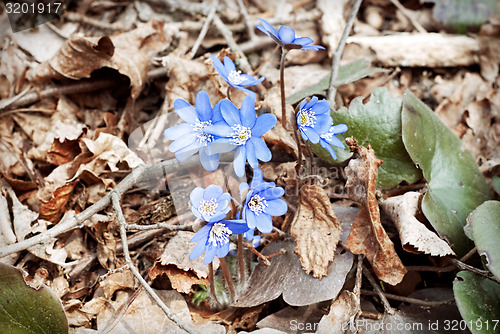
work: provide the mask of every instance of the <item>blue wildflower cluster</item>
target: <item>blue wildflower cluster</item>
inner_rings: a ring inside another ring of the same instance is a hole
[[[226,219],[231,211],[231,196],[219,186],[210,185],[206,188],[197,187],[190,194],[191,209],[194,215],[207,223],[194,236],[191,241],[197,243],[190,256],[192,260],[205,253],[204,264],[210,264],[215,257],[222,258],[229,254],[230,236],[245,233],[247,240],[252,240],[255,248],[258,244],[261,236],[255,235],[255,228],[262,233],[271,233],[273,226],[271,217],[285,214],[288,208],[286,202],[280,198],[284,195],[284,189],[276,186],[273,182],[264,182],[262,172],[259,168],[259,162],[269,162],[272,156],[271,152],[261,137],[275,126],[277,119],[275,115],[268,113],[257,116],[255,108],[256,94],[246,87],[260,84],[265,78],[256,79],[250,75],[241,73],[229,57],[224,57],[224,64],[216,56],[210,56],[215,69],[230,87],[241,90],[247,94],[239,110],[228,98],[218,102],[212,107],[207,92],[201,91],[197,94],[195,107],[180,98],[174,102],[175,110],[184,123],[164,130],[166,138],[173,141],[168,149],[175,154],[176,160],[183,161],[197,153],[204,170],[213,171],[219,167],[219,155],[234,151],[233,167],[236,175],[241,178],[245,173],[246,162],[254,171],[251,184],[241,183],[239,188],[243,197],[241,211],[236,216],[241,219]],[[302,101],[296,116],[297,126],[304,140],[316,144],[320,143],[336,159],[332,146],[345,147],[335,135],[347,131],[347,125],[333,125],[328,103],[314,97],[309,101]],[[282,26],[277,30],[263,19],[257,28],[273,39],[282,48],[283,52],[294,49],[318,51],[324,47],[312,44],[313,40],[308,37],[297,37],[293,28]]]

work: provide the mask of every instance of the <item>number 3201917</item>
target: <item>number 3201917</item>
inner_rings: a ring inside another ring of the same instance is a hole
[[[17,3],[8,2],[4,5],[6,5],[6,13],[9,14],[57,14],[61,6],[62,2],[48,3],[47,4],[41,3],[36,3],[38,4],[32,3],[31,4],[25,3]]]

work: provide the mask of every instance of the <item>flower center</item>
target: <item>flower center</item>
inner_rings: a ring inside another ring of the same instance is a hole
[[[212,244],[215,247],[219,247],[229,242],[229,237],[232,233],[230,229],[225,226],[225,224],[221,223],[215,223],[212,227],[209,235],[208,242]]]
[[[251,135],[251,131],[250,128],[240,125],[233,125],[235,126],[231,127],[234,131],[230,140],[233,143],[237,145],[244,145],[248,139],[250,139]]]
[[[298,118],[298,122],[300,127],[304,127],[306,126],[313,127],[315,123],[316,117],[313,112],[312,109],[301,109],[299,113]]]
[[[207,121],[203,121],[197,120],[192,126],[193,130],[198,132],[197,137],[198,142],[199,142],[205,145],[205,146],[210,142],[214,140],[214,136],[210,134],[206,133],[203,132],[203,129],[208,126],[212,124],[211,120]]]
[[[218,203],[217,203],[215,198],[213,198],[209,200],[201,200],[200,204],[198,208],[198,212],[205,216],[210,216],[214,215],[218,206]]]
[[[228,77],[228,81],[234,85],[239,85],[245,81],[246,81],[246,77],[245,79],[241,74],[241,71],[232,70],[229,74]]]
[[[267,201],[262,197],[257,194],[256,194],[248,201],[248,206],[252,212],[254,212],[257,216],[260,213],[264,212],[266,207],[268,206]]]

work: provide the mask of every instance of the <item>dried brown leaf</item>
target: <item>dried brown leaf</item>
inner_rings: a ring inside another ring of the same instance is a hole
[[[75,181],[67,183],[62,186],[55,189],[52,195],[48,201],[40,200],[40,210],[39,214],[40,219],[43,219],[52,222],[57,222],[65,211],[67,202],[75,187],[78,182],[76,179]]]
[[[408,192],[403,195],[392,197],[380,202],[382,208],[391,218],[398,229],[403,249],[409,252],[429,254],[433,256],[438,256],[455,255],[450,246],[443,240],[438,237],[437,234],[431,231],[415,217],[419,209],[419,202],[422,194],[414,192]]]
[[[361,204],[362,208],[354,220],[352,228],[346,243],[349,250],[355,254],[364,254],[371,264],[375,272],[380,279],[392,285],[400,283],[407,271],[398,256],[390,239],[381,224],[379,207],[375,193],[375,184],[378,167],[382,164],[381,160],[377,159],[373,150],[369,144],[367,148],[358,145],[354,140],[349,138],[345,141],[359,154],[357,158],[351,160],[345,170],[348,179],[345,186],[347,193],[351,199]]]
[[[355,294],[345,289],[332,304],[329,313],[322,318],[318,324],[316,334],[341,334],[345,333],[344,329],[348,327],[348,323],[354,320],[354,317],[361,311],[360,308],[359,301]]]
[[[341,227],[336,217],[331,205],[330,200],[324,189],[320,185],[302,186],[300,200],[290,231],[296,242],[295,252],[299,257],[302,267],[306,273],[312,273],[313,277],[320,278],[326,276],[329,263],[333,261],[337,244],[340,239]]]

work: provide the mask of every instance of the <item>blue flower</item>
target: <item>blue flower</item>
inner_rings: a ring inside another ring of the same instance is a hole
[[[246,74],[241,74],[241,71],[236,71],[236,68],[233,62],[229,57],[225,56],[224,59],[224,64],[216,57],[210,54],[210,58],[212,59],[214,67],[224,80],[232,87],[243,91],[251,94],[255,94],[254,92],[244,87],[256,85],[262,82],[266,77],[262,77],[258,79]]]
[[[279,45],[283,48],[288,50],[293,49],[310,50],[317,51],[320,49],[325,49],[324,47],[316,45],[309,45],[314,42],[311,38],[307,37],[297,37],[294,30],[288,26],[284,26],[280,27],[278,32],[271,24],[260,18],[262,25],[257,25],[256,27],[270,37]]]
[[[242,211],[242,217],[246,222],[251,231],[250,234],[248,231],[246,236],[248,240],[252,240],[253,236],[253,229],[256,228],[263,233],[268,233],[272,231],[272,220],[271,216],[280,216],[286,213],[288,208],[286,202],[280,198],[284,193],[284,189],[280,187],[276,187],[274,182],[263,182],[263,175],[261,170],[256,169],[250,186],[246,183],[242,183],[240,186],[240,192],[244,192],[245,190],[249,190],[246,196],[245,204]]]
[[[330,115],[330,107],[327,101],[323,100],[318,102],[318,99],[315,95],[307,104],[305,99],[301,103],[299,107],[299,111],[296,116],[297,125],[304,141],[310,140],[313,144],[317,144],[320,140],[320,134],[326,133],[330,128],[333,122],[333,121]]]
[[[254,235],[255,233],[255,228],[250,228],[245,234],[245,236],[247,240],[252,242],[252,244],[253,248],[257,248],[260,245],[261,237],[260,235]]]
[[[259,138],[273,127],[277,120],[276,116],[272,114],[263,114],[257,118],[254,103],[254,96],[248,94],[242,103],[241,112],[228,100],[222,100],[220,103],[220,109],[224,122],[208,126],[204,129],[206,133],[220,137],[210,144],[212,153],[223,153],[236,149],[234,161],[234,169],[237,176],[242,177],[245,172],[245,165],[246,160],[254,170],[258,167],[258,160],[265,162],[269,161],[272,155],[264,140]]]
[[[245,233],[248,229],[247,224],[242,220],[222,220],[215,222],[210,222],[199,230],[196,233],[191,240],[191,242],[199,241],[191,253],[189,258],[192,260],[198,257],[205,252],[204,264],[208,264],[212,262],[215,256],[222,258],[228,255],[230,243],[230,236],[233,234],[238,234]]]
[[[320,139],[319,144],[329,152],[334,160],[336,160],[336,154],[332,148],[331,145],[344,149],[345,147],[344,145],[335,135],[343,133],[347,131],[348,129],[347,125],[343,124],[338,124],[340,125],[331,126],[328,131],[319,135]]]
[[[223,193],[222,187],[215,185],[210,185],[205,189],[199,187],[195,188],[190,194],[191,206],[192,211],[195,216],[208,222],[214,222],[219,221],[225,218],[227,214],[231,209],[228,205],[232,199],[229,193]]]
[[[199,152],[200,161],[205,170],[212,171],[218,167],[219,161],[219,155],[211,153],[209,144],[216,139],[213,135],[207,133],[203,130],[208,126],[223,120],[220,111],[220,105],[218,104],[212,109],[207,92],[201,91],[197,94],[196,103],[196,108],[192,106],[187,102],[181,99],[177,99],[174,104],[177,114],[186,122],[176,126],[166,129],[164,133],[167,139],[175,141],[169,147],[170,152],[174,152],[178,161],[182,161]]]

